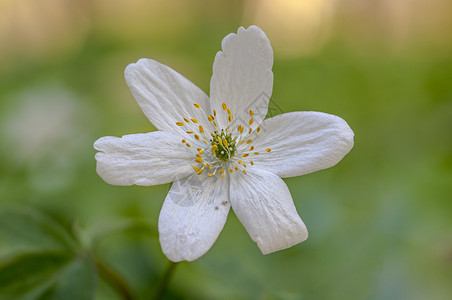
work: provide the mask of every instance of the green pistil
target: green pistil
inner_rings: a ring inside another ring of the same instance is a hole
[[[236,143],[235,139],[232,139],[231,134],[230,134],[226,132],[226,134],[222,129],[221,133],[215,132],[215,133],[212,137],[211,144],[212,142],[212,149],[215,149],[215,155],[218,159],[223,161],[227,161],[234,156],[236,148]],[[227,143],[227,147],[224,141],[225,139]]]

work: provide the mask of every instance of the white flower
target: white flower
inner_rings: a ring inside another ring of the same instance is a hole
[[[108,183],[116,185],[141,185],[148,186],[174,182],[164,202],[158,222],[161,247],[166,256],[172,261],[195,260],[207,252],[216,240],[224,225],[231,206],[237,216],[259,248],[265,254],[290,247],[305,240],[309,234],[298,214],[287,186],[281,178],[302,175],[330,167],[338,163],[353,147],[353,132],[344,120],[336,116],[318,112],[291,112],[264,120],[267,111],[273,83],[273,54],[270,42],[264,32],[256,26],[251,26],[247,29],[240,27],[237,34],[230,34],[223,39],[221,51],[216,54],[210,86],[210,98],[190,81],[172,69],[151,59],[142,59],[126,68],[125,75],[128,86],[146,116],[159,131],[118,137],[101,137],[95,144],[98,174]]]

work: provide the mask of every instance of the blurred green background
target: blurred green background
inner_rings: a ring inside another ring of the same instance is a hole
[[[213,60],[224,36],[242,26],[259,25],[267,34],[275,51],[273,103],[284,112],[310,110],[326,112],[343,117],[355,132],[355,147],[335,168],[287,180],[296,206],[310,233],[308,241],[286,250],[263,256],[232,212],[220,237],[208,253],[195,262],[178,264],[164,299],[452,299],[452,37],[452,2],[445,0],[288,0],[210,1],[140,0],[118,1],[94,0],[0,0],[0,299],[122,299],[104,279],[97,279],[98,270],[90,258],[95,255],[123,278],[140,299],[150,299],[168,263],[161,251],[156,232],[158,214],[170,185],[150,187],[117,187],[106,184],[96,175],[93,144],[97,138],[108,135],[121,135],[155,130],[142,113],[125,84],[123,73],[126,66],[142,57],[153,58],[172,67],[208,93]]]

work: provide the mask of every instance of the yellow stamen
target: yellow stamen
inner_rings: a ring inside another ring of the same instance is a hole
[[[247,174],[245,170],[242,170],[245,175]]]
[[[255,121],[251,118],[249,122],[250,127],[253,123]]]
[[[190,121],[186,118],[185,117],[183,118],[185,122],[189,123]]]
[[[245,142],[245,140],[242,140],[238,143],[241,144]]]
[[[212,116],[208,116],[209,123],[210,122],[214,121],[213,120]]]
[[[223,139],[223,143],[225,146],[226,147],[230,146],[229,145],[226,139]]]
[[[194,106],[199,109],[200,109],[200,105],[198,103],[194,103]]]
[[[243,133],[244,128],[240,125],[238,127],[238,131],[241,133]]]
[[[200,170],[198,167],[194,166],[192,166],[195,171],[197,172],[201,171]]]
[[[255,152],[252,154],[256,155],[259,155],[259,152]]]
[[[200,140],[200,137],[199,136],[195,134],[194,137],[198,140]]]
[[[213,112],[215,118],[216,115],[216,110],[214,108]]]
[[[227,106],[226,103],[222,103],[222,106],[223,110],[227,111],[225,110],[227,110]]]
[[[241,164],[243,162],[240,158],[240,160],[238,160],[238,163]]]
[[[186,143],[186,140],[184,139],[182,139],[182,143]]]
[[[257,127],[257,133],[259,133],[260,129],[260,127]]]
[[[224,171],[224,169],[220,169],[219,173],[222,174]]]
[[[193,134],[195,132],[191,131],[186,131],[187,134]]]
[[[228,107],[227,110],[228,115],[231,115],[231,111]]]
[[[242,155],[242,157],[246,157],[250,155],[247,153],[246,153]]]
[[[249,129],[249,134],[251,134],[252,130],[252,128]]]
[[[221,177],[224,178],[225,176],[225,174],[222,174]]]
[[[230,114],[228,117],[228,121],[231,122],[232,122],[232,118]]]
[[[202,162],[202,157],[197,157],[199,158],[195,159],[195,162],[200,163]]]
[[[198,148],[197,149],[200,155],[201,154],[202,155],[204,151],[202,150],[204,149]]]
[[[252,161],[250,161],[251,165],[254,165],[254,162]]]
[[[252,116],[254,116],[254,114],[253,110],[250,109],[249,114]]]
[[[251,139],[247,141],[246,140],[246,144],[250,144],[253,140]]]
[[[211,168],[213,167],[208,164],[206,164],[206,165],[209,170],[213,169]]]
[[[180,126],[184,126],[184,123],[180,122],[176,122],[176,125]]]
[[[192,122],[197,123],[198,123],[198,120],[193,118],[191,118]]]
[[[199,127],[199,131],[202,133],[204,133],[204,130],[202,126],[200,124]]]
[[[198,175],[201,175],[203,173],[204,169],[200,169],[198,173]]]
[[[246,168],[247,167],[245,163],[242,165]]]
[[[253,146],[251,146],[250,149],[250,151],[253,151],[255,147]]]
[[[266,148],[265,151],[270,152],[272,150],[270,148]]]
[[[192,146],[188,143],[186,143],[187,148],[188,147],[190,147]]]
[[[215,175],[214,173],[210,173],[209,172],[208,177],[211,177]]]
[[[233,169],[229,169],[229,172],[232,173],[233,173]]]
[[[219,137],[218,136],[217,140],[220,145],[224,147],[222,141],[223,140]]]
[[[238,166],[233,167],[236,169],[234,170],[238,170]]]

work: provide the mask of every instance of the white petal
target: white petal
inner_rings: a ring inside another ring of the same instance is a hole
[[[329,114],[317,112],[293,112],[282,114],[266,120],[261,124],[261,131],[257,136],[255,142],[256,150],[259,150],[261,154],[253,158],[256,166],[271,172],[283,178],[297,176],[306,174],[334,166],[350,151],[354,143],[354,134],[350,127],[342,118]],[[271,152],[268,153],[263,149],[270,148]]]
[[[219,234],[223,228],[230,208],[229,197],[229,178],[200,176],[196,174],[174,182],[166,198],[160,214],[158,226],[159,230],[160,244],[165,255],[171,260],[175,262],[186,260],[187,261],[192,261],[198,258],[207,252],[216,240]]]
[[[258,26],[251,26],[246,29],[240,27],[237,34],[231,33],[223,39],[222,48],[216,55],[213,67],[213,74],[210,84],[210,90],[211,104],[217,111],[221,111],[221,105],[224,101],[231,110],[234,116],[234,126],[235,128],[240,124],[248,126],[248,122],[250,118],[249,111],[251,108],[254,112],[254,123],[252,127],[256,127],[264,118],[267,112],[268,107],[268,103],[272,93],[273,79],[273,74],[271,70],[273,63],[273,51],[269,40],[263,31]],[[227,122],[227,114],[219,113],[221,127],[225,129]]]
[[[298,214],[289,191],[283,180],[274,174],[255,168],[249,168],[247,175],[240,172],[233,173],[231,177],[231,204],[235,213],[248,232],[253,241],[255,241],[263,254],[267,254],[276,251],[288,248],[307,239],[308,235],[307,229]]]
[[[167,183],[172,181],[178,177],[184,177],[194,172],[190,164],[195,156],[188,147],[181,143],[179,136],[161,131],[147,133],[126,135],[121,138],[108,136],[98,139],[94,144],[94,148],[99,151],[95,157],[97,161],[97,172],[103,180],[110,184],[117,185],[134,185],[132,184],[147,186]]]
[[[154,126],[160,130],[168,132],[183,132],[184,128],[176,125],[175,122],[183,121],[183,117],[200,119],[203,115],[201,111],[192,105],[197,102],[205,111],[210,111],[209,97],[195,85],[183,76],[167,66],[150,59],[140,59],[137,63],[129,64],[125,70],[125,79],[134,97],[145,114]]]

